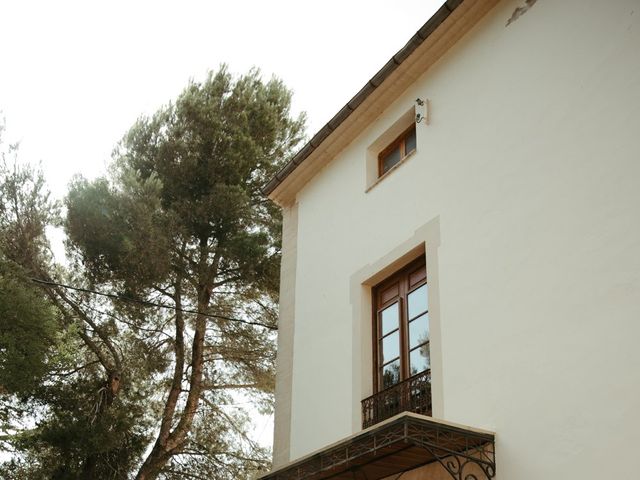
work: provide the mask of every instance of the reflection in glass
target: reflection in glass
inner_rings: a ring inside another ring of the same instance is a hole
[[[406,138],[405,143],[405,155],[407,155],[415,150],[416,150],[416,132],[414,128],[411,132],[409,132]]]
[[[413,318],[418,315],[427,311],[428,305],[428,300],[427,283],[412,292],[408,296],[408,317],[409,319]]]
[[[399,357],[399,330],[393,333],[382,339],[382,363],[386,363],[395,358]]]
[[[394,303],[381,312],[381,324],[382,336],[398,328],[398,320],[399,316],[398,311],[398,303]]]
[[[429,340],[429,325],[428,314],[423,314],[423,315],[413,320],[409,324],[409,348],[411,349]]]
[[[399,382],[400,378],[400,363],[399,359],[391,363],[382,367],[382,388],[386,388],[395,384]]]
[[[411,351],[409,355],[410,359],[410,375],[414,375],[430,368],[430,362],[429,343],[427,343]]]
[[[399,145],[391,151],[383,158],[382,163],[382,175],[388,171],[401,160],[400,146]]]

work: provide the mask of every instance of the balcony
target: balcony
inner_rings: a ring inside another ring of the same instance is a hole
[[[287,464],[259,478],[261,480],[348,480],[361,479],[378,480],[387,478],[398,479],[406,472],[412,472],[405,478],[451,478],[455,480],[492,480],[496,472],[494,433],[454,424],[412,413],[404,412],[369,429],[339,441]],[[415,469],[432,465],[427,476],[415,476]]]
[[[390,387],[362,400],[362,424],[363,430],[400,413],[407,411],[427,416],[432,416],[431,385],[430,370],[426,370]]]

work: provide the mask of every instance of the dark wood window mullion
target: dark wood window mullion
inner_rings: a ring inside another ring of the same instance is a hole
[[[421,316],[429,313],[429,311],[428,309],[421,312],[413,317],[409,319],[408,318],[408,323],[409,323],[418,318],[421,317]]]
[[[407,302],[405,301],[406,297],[406,287],[405,282],[401,282],[399,303],[400,305],[400,342],[401,374],[403,379],[408,377],[409,371],[409,364],[408,347],[409,343],[408,326],[406,319],[408,313]]]
[[[400,346],[401,350],[400,354],[401,360],[401,370],[402,380],[408,378],[410,372],[409,363],[409,342],[408,323],[406,320],[408,313],[408,303],[406,299],[407,290],[406,286],[406,282],[401,282],[400,295],[400,316],[401,344]],[[408,391],[404,390],[401,390],[402,394],[400,400],[400,407],[401,411],[405,410],[409,403]]]
[[[380,341],[381,340],[398,331],[400,329],[398,328],[395,329],[380,337]]]
[[[382,347],[383,343],[383,340],[388,337],[399,331],[401,329],[396,329],[391,331],[385,335],[379,338],[378,342],[379,358],[379,362],[383,367],[401,357],[401,351],[399,352],[400,356],[394,358],[384,363],[384,351]]]
[[[418,350],[424,346],[429,344],[431,342],[427,341],[425,342],[424,342],[411,349],[409,352],[410,353],[416,350]],[[394,360],[396,360],[397,357],[393,359]],[[392,362],[388,362],[386,363],[390,363]]]

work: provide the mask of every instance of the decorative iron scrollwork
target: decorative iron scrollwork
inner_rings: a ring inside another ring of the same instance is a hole
[[[476,442],[470,437],[465,438],[465,444],[463,448],[451,447],[452,443],[445,437],[443,442],[441,436],[429,434],[425,434],[414,428],[409,435],[413,435],[412,439],[414,443],[428,451],[455,480],[479,480],[483,478],[488,480],[495,477],[495,447],[493,442],[481,443]]]
[[[437,462],[456,480],[489,480],[495,477],[496,468],[495,457],[494,435],[448,424],[417,415],[405,414],[396,419],[351,438],[263,477],[262,480],[315,480],[337,478],[367,478],[371,480],[383,477],[369,475],[377,468],[375,463],[382,461],[386,466],[384,476],[388,476],[388,465],[394,454],[410,448],[414,449],[414,455],[423,450],[424,456],[411,464],[399,464],[395,473],[405,472],[429,463]],[[370,468],[369,473],[365,474],[365,470]]]
[[[365,429],[404,411],[409,411],[431,417],[432,412],[431,389],[431,379],[430,370],[426,370],[363,400],[362,401],[362,425]]]

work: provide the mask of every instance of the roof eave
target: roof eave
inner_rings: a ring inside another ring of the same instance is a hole
[[[457,41],[455,28],[451,28],[468,10],[474,13],[472,25],[476,23],[498,0],[447,0],[440,8],[382,68],[344,105],[330,121],[326,123],[262,189],[263,194],[282,206],[293,203],[295,194],[298,189],[292,192],[289,187],[295,174],[301,165],[308,163],[308,158],[316,156],[321,146],[325,146],[328,139],[337,135],[340,130],[344,129],[347,122],[352,116],[372,95],[377,90],[397,72],[400,66],[406,64],[408,59],[419,49],[424,48],[429,39],[442,29],[444,23],[448,24],[447,29],[453,31],[454,42],[450,42],[449,46]],[[463,3],[466,11],[456,16],[452,15]],[[477,8],[483,5],[487,8]]]

